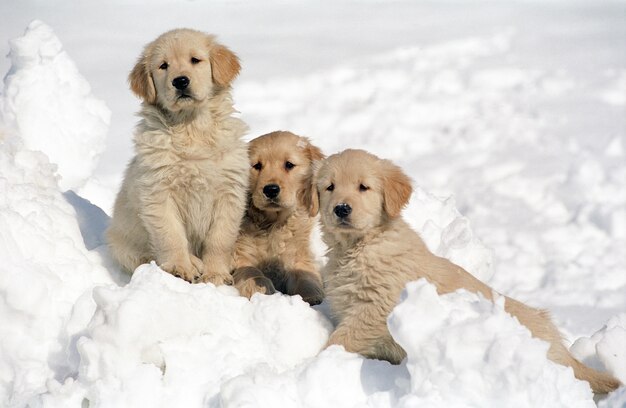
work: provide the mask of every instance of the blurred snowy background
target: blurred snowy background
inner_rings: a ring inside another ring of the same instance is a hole
[[[249,138],[280,128],[308,136],[328,154],[349,147],[364,148],[400,164],[415,181],[416,192],[405,215],[434,251],[462,265],[501,292],[533,305],[551,310],[573,352],[589,364],[626,379],[626,1],[468,1],[176,2],[135,0],[130,2],[0,1],[0,55],[0,72],[6,75],[0,97],[0,210],[0,405],[5,406],[383,406],[593,406],[589,390],[566,370],[547,361],[542,343],[531,341],[521,327],[477,298],[460,294],[441,298],[409,295],[402,305],[442,308],[443,315],[465,317],[425,337],[411,315],[398,311],[393,333],[414,333],[419,340],[402,338],[410,360],[400,367],[368,361],[334,348],[316,356],[332,327],[320,308],[312,309],[296,298],[259,296],[249,303],[231,289],[185,284],[147,265],[129,282],[110,262],[101,238],[126,164],[132,155],[132,134],[139,102],[128,89],[126,77],[145,44],[167,29],[189,27],[213,33],[241,57],[243,70],[234,87],[235,105],[251,128]],[[600,404],[622,407],[626,394],[623,387]],[[419,353],[430,346],[442,351],[439,360]],[[501,347],[510,347],[508,358],[492,354]],[[461,353],[454,339],[460,336],[466,341]],[[482,360],[463,359],[465,354],[482,355]]]

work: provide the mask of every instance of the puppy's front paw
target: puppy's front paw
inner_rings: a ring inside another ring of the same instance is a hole
[[[175,276],[185,280],[191,283],[195,282],[200,274],[200,271],[196,265],[191,260],[186,262],[167,261],[161,264],[160,268],[169,273]],[[202,266],[202,262],[197,258],[196,258],[200,263]]]
[[[311,273],[307,273],[301,272],[289,279],[288,284],[288,293],[291,295],[299,295],[308,303],[312,306],[319,304],[324,300],[324,291],[321,282],[317,276]]]
[[[243,297],[251,298],[253,294],[258,293],[269,295],[276,293],[276,290],[272,282],[268,278],[264,277],[254,277],[236,283],[235,286]]]
[[[199,280],[201,282],[214,284],[215,286],[226,285],[233,285],[233,277],[229,274],[219,274],[205,271],[200,277]]]
[[[324,299],[324,292],[320,284],[307,284],[302,288],[298,294],[300,294],[305,302],[309,303],[312,306],[320,304]]]

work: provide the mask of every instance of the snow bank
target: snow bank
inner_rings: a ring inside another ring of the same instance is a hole
[[[235,288],[209,285],[191,285],[162,271],[154,264],[141,266],[134,274],[130,283],[122,288],[98,288],[93,291],[97,308],[92,320],[76,344],[80,360],[76,382],[69,380],[63,387],[74,387],[96,406],[121,406],[184,407],[203,406],[213,400],[219,392],[222,383],[245,372],[254,372],[260,369],[281,372],[317,354],[326,341],[332,327],[325,317],[308,306],[301,298],[278,295],[254,297],[251,301],[239,296]],[[59,400],[61,392],[53,392],[51,396],[44,396],[43,402]]]
[[[63,190],[76,189],[82,186],[95,169],[98,157],[104,148],[104,139],[107,133],[110,117],[110,112],[103,102],[93,97],[89,84],[80,74],[74,63],[63,49],[62,45],[50,27],[39,21],[33,21],[26,30],[24,36],[10,41],[10,56],[12,66],[4,81],[4,90],[0,98],[0,119],[6,126],[18,130],[26,149],[43,151],[52,163],[56,164],[60,178],[59,184]]]
[[[543,407],[594,407],[593,396],[587,383],[576,380],[572,369],[558,365],[546,359],[548,344],[532,337],[529,331],[514,318],[504,311],[504,297],[492,302],[478,295],[462,291],[442,296],[437,295],[435,287],[424,280],[408,284],[402,300],[389,317],[389,326],[391,333],[407,352],[407,367],[411,375],[410,384],[411,393],[399,401],[398,407],[415,406],[419,403],[430,407],[471,406]]]
[[[0,315],[0,387],[0,406],[22,406],[30,397],[45,390],[45,382],[53,377],[66,375],[68,371],[68,347],[75,333],[89,321],[90,299],[80,297],[98,282],[110,282],[110,275],[101,265],[102,259],[86,250],[73,209],[62,196],[54,176],[54,167],[42,153],[23,150],[14,150],[8,144],[0,145],[0,191],[7,192],[0,195]],[[87,309],[76,314],[73,310],[79,300]]]

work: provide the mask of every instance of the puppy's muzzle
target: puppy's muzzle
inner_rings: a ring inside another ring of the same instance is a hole
[[[352,211],[352,209],[350,205],[345,203],[341,203],[335,206],[333,211],[338,218],[343,219],[344,219],[350,215]]]
[[[267,198],[272,200],[276,198],[280,193],[280,187],[276,184],[269,184],[263,187],[263,193]]]
[[[185,90],[189,85],[190,84],[190,80],[188,77],[184,76],[180,76],[175,78],[172,80],[172,85],[177,89],[181,91]]]

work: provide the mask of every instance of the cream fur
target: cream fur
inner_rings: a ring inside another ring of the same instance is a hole
[[[443,294],[462,288],[492,299],[492,289],[459,266],[432,254],[421,239],[399,215],[399,211],[408,201],[411,193],[410,180],[392,163],[360,150],[348,150],[327,158],[317,173],[316,184],[319,191],[323,238],[329,249],[329,260],[324,270],[325,288],[332,313],[338,324],[328,344],[341,344],[348,350],[373,358],[384,359],[397,364],[406,356],[405,352],[393,339],[387,329],[386,320],[407,282],[424,278],[436,286],[438,293]],[[608,374],[587,367],[575,359],[561,342],[561,337],[546,311],[532,308],[507,297],[504,308],[530,330],[533,335],[550,343],[548,357],[558,363],[572,367],[577,378],[588,381],[595,392],[604,393],[615,389],[620,383]],[[348,219],[341,221],[332,211],[340,203],[349,204],[353,210]]]
[[[323,158],[321,151],[305,138],[286,132],[279,131],[258,137],[249,143],[250,167],[250,189],[248,205],[234,254],[235,270],[233,276],[240,293],[248,297],[257,292],[269,294],[277,290],[292,295],[301,295],[303,299],[311,304],[320,303],[323,298],[322,281],[310,248],[310,237],[317,209],[310,206],[318,201],[312,199],[312,163]],[[279,186],[281,192],[273,201],[263,194],[264,187],[273,184]],[[294,164],[294,168],[287,168],[286,163]]]
[[[167,32],[148,45],[129,78],[134,92],[144,100],[134,140],[136,154],[127,168],[122,186],[116,200],[112,219],[107,235],[110,252],[126,271],[131,272],[139,265],[154,260],[165,270],[191,282],[198,280],[218,284],[231,283],[232,253],[245,206],[249,164],[246,145],[241,139],[248,127],[234,116],[229,83],[240,70],[236,56],[204,33],[184,29]],[[172,86],[172,79],[184,75],[191,80],[185,98]],[[164,61],[169,65],[163,70]],[[215,78],[219,70],[221,78]]]

